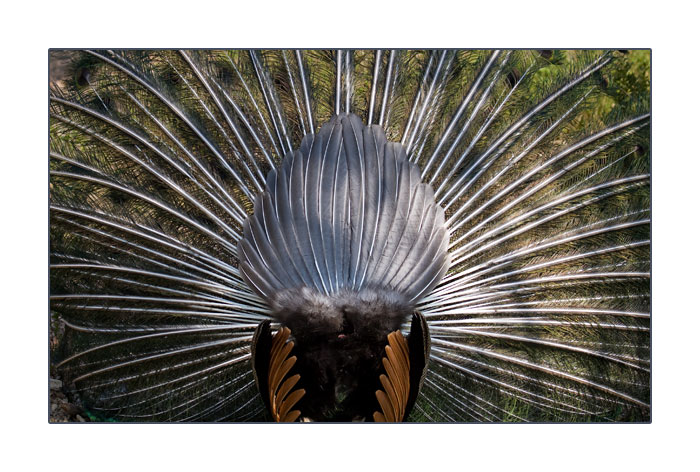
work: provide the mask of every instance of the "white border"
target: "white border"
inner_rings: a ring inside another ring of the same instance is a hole
[[[380,3],[376,1],[332,2],[238,2],[172,1],[69,2],[60,0],[42,5],[14,2],[3,7],[2,100],[2,253],[5,257],[2,312],[2,443],[4,470],[157,470],[266,469],[274,467],[335,470],[376,469],[383,467],[434,470],[453,468],[460,470],[591,470],[690,470],[697,461],[692,444],[696,444],[698,381],[697,354],[699,309],[689,298],[698,293],[697,226],[698,135],[697,66],[697,15],[672,0],[648,10],[647,2],[488,2],[480,5],[443,1]],[[116,46],[123,47],[516,47],[652,47],[653,75],[653,423],[649,425],[356,425],[277,426],[273,425],[47,425],[47,187],[47,48]]]

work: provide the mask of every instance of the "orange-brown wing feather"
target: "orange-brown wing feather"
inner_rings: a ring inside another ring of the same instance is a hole
[[[291,332],[288,328],[282,327],[273,338],[270,356],[270,362],[268,374],[268,384],[271,414],[276,422],[294,422],[301,414],[299,410],[289,411],[304,395],[306,390],[300,389],[292,390],[301,377],[297,374],[285,379],[297,360],[296,356],[289,356],[294,346],[294,342],[288,341]]]
[[[375,412],[373,416],[375,422],[388,422],[403,421],[406,411],[406,405],[408,400],[410,388],[410,364],[408,352],[408,343],[399,330],[388,334],[388,344],[385,348],[386,356],[381,360],[387,375],[380,374],[380,381],[384,390],[377,390],[375,393],[382,412]]]

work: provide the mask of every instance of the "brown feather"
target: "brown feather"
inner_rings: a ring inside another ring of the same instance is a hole
[[[284,326],[274,335],[270,355],[270,363],[268,373],[268,383],[271,415],[276,422],[294,422],[301,414],[299,410],[289,411],[306,393],[304,389],[291,390],[299,381],[301,375],[297,374],[285,379],[297,360],[296,356],[289,357],[294,345],[293,341],[288,342],[291,331]]]
[[[291,409],[305,394],[305,390],[299,389],[293,392],[287,396],[287,398],[282,401],[279,408],[279,417],[283,419],[279,421],[285,421],[284,418],[286,418],[287,414]]]
[[[276,395],[281,398],[285,398],[285,397],[291,390],[296,384],[300,378],[299,373],[288,378],[283,382]]]
[[[388,338],[389,344],[394,352],[402,355],[403,361],[406,365],[410,365],[408,349],[408,345],[405,339],[400,333],[394,332],[389,335]]]
[[[292,422],[296,421],[299,417],[301,413],[300,410],[294,410],[290,412],[289,412],[286,417],[281,420],[281,422]]]
[[[403,421],[406,414],[406,407],[410,391],[410,367],[408,343],[399,330],[388,334],[388,344],[385,348],[386,356],[381,360],[387,375],[380,374],[380,382],[384,390],[377,390],[375,394],[383,413],[375,412],[373,416],[375,422],[386,422]]]
[[[393,408],[389,399],[385,392],[381,390],[377,390],[375,393],[378,401],[381,407],[387,422],[394,422],[395,420],[393,412]]]
[[[289,371],[296,361],[296,357],[292,357],[287,359],[283,362],[273,370],[271,369],[270,375],[271,374],[269,383],[271,391],[276,392],[278,389],[284,377]]]
[[[280,366],[284,360],[288,357],[294,345],[294,342],[288,342],[285,346],[275,352],[271,353],[271,358],[270,362],[271,366]]]
[[[405,371],[406,370],[404,366],[391,348],[387,345],[386,350],[388,360],[387,364],[391,368],[387,370],[387,374],[392,384],[397,392],[405,390],[407,385],[402,381],[404,376],[407,375]]]
[[[380,377],[380,381],[388,398],[389,398],[392,408],[393,414],[395,418],[401,418],[400,404],[400,400],[398,397],[397,392],[392,383],[386,375],[382,374]]]

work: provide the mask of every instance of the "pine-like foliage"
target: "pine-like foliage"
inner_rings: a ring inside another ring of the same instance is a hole
[[[621,53],[606,51],[140,51],[74,51],[67,80],[50,85],[50,160],[51,312],[64,331],[54,357],[64,380],[94,415],[125,421],[259,421],[267,418],[250,367],[250,344],[255,327],[272,311],[241,279],[237,250],[246,220],[270,170],[337,113],[353,112],[366,124],[380,124],[390,141],[401,142],[445,212],[451,265],[444,279],[419,304],[431,334],[430,366],[410,420],[425,421],[649,421],[650,395],[650,182],[648,96],[634,97],[602,118],[591,109],[613,84],[610,73]]]

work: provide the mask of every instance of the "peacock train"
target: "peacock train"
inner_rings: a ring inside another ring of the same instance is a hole
[[[51,373],[62,379],[65,391],[95,421],[180,422],[350,422],[534,422],[650,421],[650,151],[649,75],[632,75],[629,64],[648,64],[648,50],[52,50],[49,109]]]

